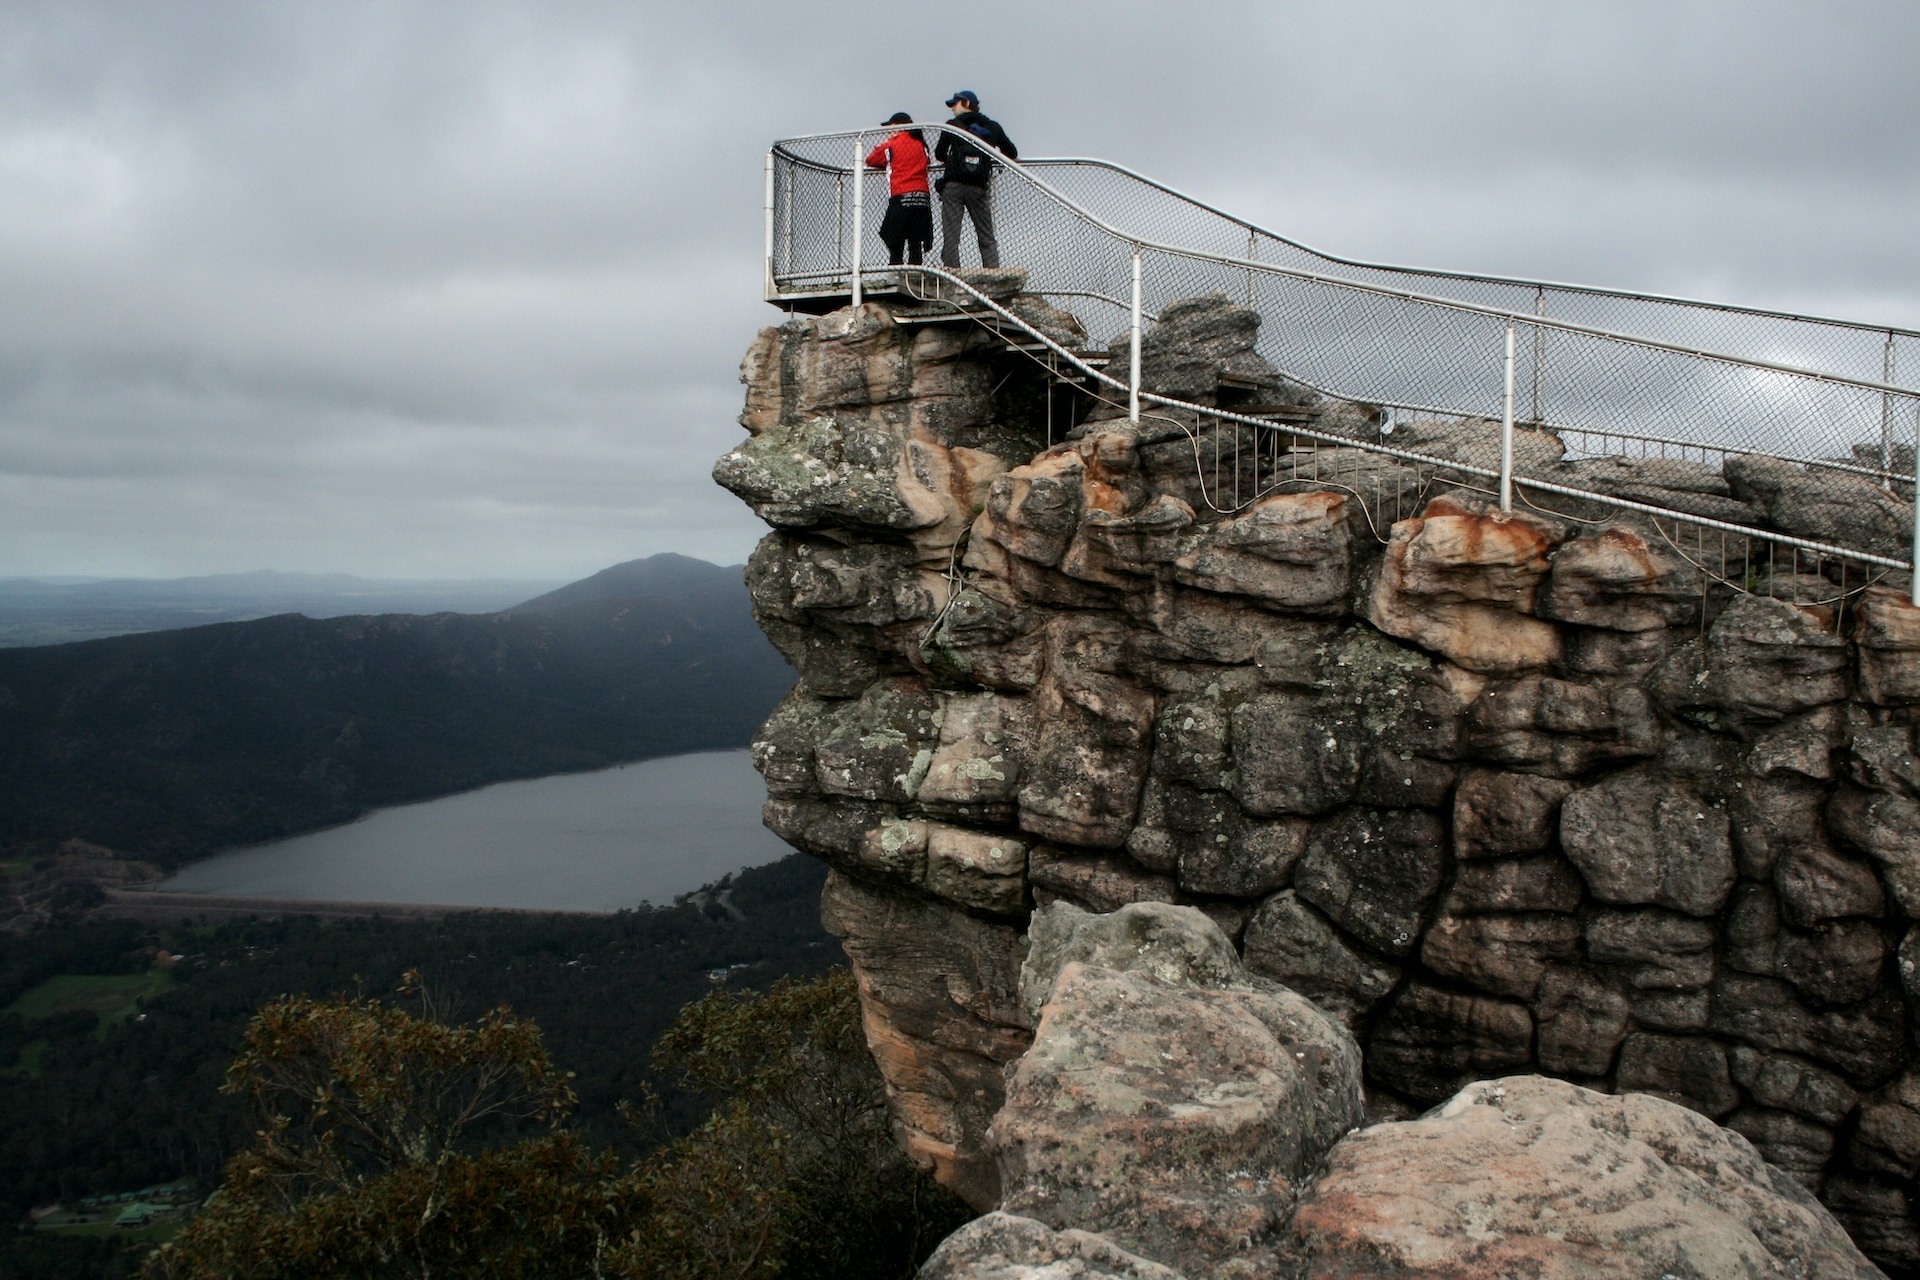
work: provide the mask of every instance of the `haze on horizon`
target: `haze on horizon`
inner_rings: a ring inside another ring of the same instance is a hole
[[[774,136],[875,123],[898,108],[935,119],[954,88],[973,88],[1029,155],[1092,154],[1120,161],[1307,243],[1351,257],[1588,282],[1920,327],[1920,259],[1911,244],[1920,155],[1900,141],[1920,114],[1920,9],[1890,0],[1810,6],[1767,0],[1220,3],[1183,9],[1134,0],[1040,6],[983,0],[960,10],[858,1],[833,5],[384,0],[267,6],[236,0],[0,0],[0,575],[176,576],[269,569],[393,578],[570,578],[663,550],[737,564],[763,529],[707,476],[712,460],[738,439],[736,363],[756,328],[776,318],[759,298],[761,155]]]

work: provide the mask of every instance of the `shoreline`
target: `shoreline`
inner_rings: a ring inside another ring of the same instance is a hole
[[[484,912],[533,916],[608,917],[617,913],[606,911],[287,898],[246,895],[184,893],[153,889],[105,888],[102,902],[88,913],[95,918],[128,919],[151,923],[221,922],[252,917],[277,918],[292,915],[312,915],[321,919],[437,919],[452,915]]]

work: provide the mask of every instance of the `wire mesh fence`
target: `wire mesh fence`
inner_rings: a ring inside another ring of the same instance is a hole
[[[1871,381],[1920,383],[1920,331],[1619,290],[1367,263],[1326,254],[1233,216],[1107,161],[1062,157],[1024,161],[1022,165],[1083,210],[1144,239],[1417,293],[1448,298],[1507,312],[1536,314],[1583,327],[1632,334],[1668,343]]]
[[[1486,444],[1498,438],[1503,417],[1529,432],[1504,476],[1526,489],[1661,510],[1676,499],[1660,484],[1597,484],[1592,463],[1640,458],[1720,470],[1732,457],[1803,465],[1824,489],[1789,534],[1790,544],[1862,557],[1861,564],[1906,569],[1913,557],[1913,477],[1920,430],[1920,394],[1892,382],[1902,366],[1920,374],[1920,334],[1645,295],[1354,263],[1327,257],[1101,161],[1045,160],[999,167],[992,193],[1002,261],[1026,268],[1030,289],[1077,313],[1096,340],[1124,351],[1133,314],[1135,257],[1139,256],[1139,309],[1151,317],[1182,299],[1216,294],[1251,307],[1261,318],[1256,350],[1286,379],[1321,396],[1382,408],[1390,433],[1345,444],[1359,450],[1391,450],[1393,425],[1437,416],[1472,428]],[[887,198],[886,176],[857,162],[885,134],[877,131],[779,142],[772,151],[767,218],[769,282],[775,296],[848,290],[855,263],[870,281],[887,273],[877,235]],[[1241,456],[1279,455],[1270,424],[1241,421],[1215,439]],[[1667,512],[1702,529],[1699,509]],[[1261,491],[1257,470],[1241,487]],[[930,145],[943,126],[923,126]],[[961,266],[979,260],[968,243]]]

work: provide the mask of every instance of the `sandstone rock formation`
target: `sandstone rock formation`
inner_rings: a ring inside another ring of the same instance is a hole
[[[1246,973],[1220,929],[1197,909],[1147,902],[1095,917],[1059,902],[1036,913],[1022,985],[1025,1002],[1039,1008],[1034,1043],[1008,1074],[1007,1097],[986,1135],[1001,1177],[1001,1208],[1060,1229],[1090,1229],[1134,1252],[1194,1274],[1210,1274],[1228,1264],[1269,1272],[1282,1261],[1274,1240],[1329,1148],[1361,1119],[1360,1053],[1346,1030],[1287,988]]]
[[[1693,1276],[1748,1280],[1784,1275],[1860,1280],[1880,1275],[1801,1184],[1763,1162],[1749,1143],[1682,1107],[1637,1094],[1611,1098],[1558,1080],[1519,1076],[1472,1085],[1418,1121],[1377,1125],[1354,1135],[1335,1148],[1328,1171],[1299,1205],[1290,1226],[1302,1280],[1416,1277],[1455,1280],[1635,1280],[1653,1276]]]
[[[1890,583],[1842,596],[1835,578],[1713,556],[1712,581],[1650,525],[1592,504],[1502,515],[1456,473],[1274,431],[1255,465],[1202,417],[1159,412],[1138,429],[1047,381],[1031,360],[969,323],[918,324],[875,302],[763,331],[746,360],[748,438],[715,473],[773,526],[747,571],[757,616],[801,678],[755,744],[774,831],[834,865],[825,913],[856,967],[869,1034],[910,1150],[983,1210],[1009,1191],[988,1132],[1037,1024],[1018,987],[1035,907],[1180,903],[1209,916],[1252,974],[1282,983],[1343,1019],[1360,1046],[1375,1109],[1412,1113],[1476,1081],[1537,1071],[1604,1092],[1649,1091],[1721,1121],[1827,1204],[1877,1260],[1920,1266],[1912,1203],[1920,1173],[1920,1076],[1912,1057],[1920,920],[1920,615]],[[1527,447],[1578,483],[1764,529],[1809,530],[1845,507],[1880,536],[1898,534],[1897,513],[1793,468],[1561,461],[1556,440]],[[1306,403],[1252,351],[1253,313],[1214,298],[1171,307],[1143,352],[1143,377],[1196,403]],[[1471,461],[1481,427],[1435,423],[1396,429],[1395,446]],[[1087,999],[1116,1003],[1151,977],[1092,965],[1075,976]],[[1351,439],[1378,434],[1365,407],[1319,405],[1321,424]]]

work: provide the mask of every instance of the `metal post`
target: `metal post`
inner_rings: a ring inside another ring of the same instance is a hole
[[[1515,330],[1511,321],[1506,328],[1504,392],[1499,487],[1500,510],[1504,513],[1512,511],[1512,489],[1515,359]]]
[[[766,158],[764,189],[765,295],[770,302],[776,295],[774,252],[774,214],[775,190],[774,157],[770,150]]]
[[[1910,601],[1916,608],[1920,608],[1920,402],[1916,402],[1915,410],[1914,499],[1915,522],[1911,552]]]
[[[857,308],[863,303],[862,281],[863,187],[863,175],[864,153],[862,145],[863,135],[855,135],[853,146],[852,189],[852,240],[851,303]]]
[[[1247,304],[1249,308],[1255,307],[1256,299],[1255,272],[1250,267],[1247,272]],[[1249,227],[1247,257],[1249,261],[1257,260],[1257,244],[1255,231]]]
[[[1137,427],[1139,420],[1141,373],[1142,275],[1141,251],[1136,244],[1132,252],[1132,262],[1129,400],[1129,422]]]

